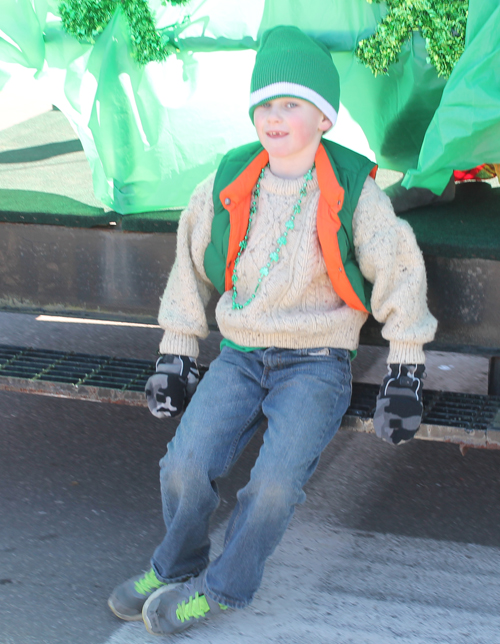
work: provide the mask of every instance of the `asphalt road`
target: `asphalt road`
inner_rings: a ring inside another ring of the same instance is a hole
[[[344,431],[332,441],[307,488],[308,500],[297,512],[285,538],[267,566],[264,583],[253,605],[176,638],[178,642],[251,643],[386,644],[500,644],[500,452],[470,450],[463,458],[457,446],[414,441],[398,450],[371,436]],[[149,557],[162,534],[157,464],[177,422],[156,420],[144,409],[0,392],[0,644],[144,644],[154,641],[139,624],[122,625],[107,609],[106,598],[116,584],[147,567]],[[0,313],[0,344],[14,344],[152,358],[161,334],[159,330],[80,324],[42,323],[29,316]],[[222,531],[237,490],[245,481],[260,446],[258,436],[243,455],[230,478],[221,482],[222,503],[214,519],[215,549],[219,548]],[[436,376],[461,378],[465,387],[476,379],[479,389],[484,385],[484,363],[470,358],[461,364],[437,355]],[[363,375],[377,368],[372,354],[362,355],[356,369]],[[203,361],[209,361],[217,352],[216,336],[203,345]]]

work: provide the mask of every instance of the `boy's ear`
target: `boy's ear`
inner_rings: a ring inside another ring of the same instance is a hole
[[[333,126],[332,122],[323,114],[323,117],[321,121],[319,129],[324,132],[325,132],[332,128]]]

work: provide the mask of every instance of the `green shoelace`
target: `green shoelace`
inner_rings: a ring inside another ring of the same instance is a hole
[[[206,613],[210,611],[210,607],[206,598],[205,595],[200,595],[197,591],[194,597],[190,596],[188,602],[183,601],[177,605],[176,616],[183,623],[191,618],[195,618],[197,619],[203,617]],[[226,610],[227,606],[219,604],[220,610]]]
[[[152,568],[144,575],[144,576],[135,582],[134,587],[137,593],[144,595],[165,585],[165,583],[158,580]]]
[[[290,218],[285,224],[285,230],[277,240],[277,244],[276,248],[269,256],[269,260],[265,266],[260,269],[260,275],[253,293],[243,304],[237,303],[237,289],[236,284],[238,280],[237,269],[242,252],[246,249],[249,235],[253,219],[257,209],[257,201],[260,194],[260,184],[266,169],[269,165],[268,163],[262,170],[260,174],[255,188],[251,205],[248,225],[246,233],[243,239],[239,244],[239,250],[235,262],[232,277],[232,310],[240,310],[249,305],[255,298],[262,281],[269,273],[272,268],[279,260],[282,247],[286,245],[288,233],[294,229],[294,222],[295,218],[301,211],[301,202],[307,192],[307,184],[312,178],[312,172],[314,168],[314,164],[304,176],[304,183],[300,191],[298,200],[293,209],[293,213]]]

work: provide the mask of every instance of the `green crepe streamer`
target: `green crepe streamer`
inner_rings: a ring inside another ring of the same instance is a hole
[[[81,41],[94,43],[99,34],[105,29],[118,7],[121,7],[128,21],[135,59],[139,64],[143,65],[153,61],[161,62],[178,49],[171,43],[163,43],[157,30],[146,0],[63,0],[59,6],[59,10],[64,30]],[[169,0],[170,4],[175,5],[186,4],[190,0]]]
[[[455,64],[463,53],[465,45],[465,34],[469,0],[386,0],[388,12],[372,36],[359,42],[355,54],[375,75],[388,73],[389,66],[397,61],[403,45],[411,36],[412,32],[419,30],[425,39],[429,60],[435,67],[439,76],[449,77]],[[373,0],[378,3],[382,0]]]

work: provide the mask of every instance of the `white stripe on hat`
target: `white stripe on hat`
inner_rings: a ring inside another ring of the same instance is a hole
[[[301,98],[307,100],[315,105],[331,121],[333,126],[337,119],[337,112],[322,96],[313,90],[303,85],[287,82],[279,82],[264,87],[251,93],[250,96],[250,108],[274,97],[283,96],[291,96]]]

